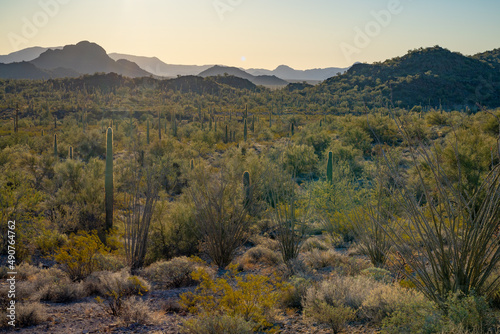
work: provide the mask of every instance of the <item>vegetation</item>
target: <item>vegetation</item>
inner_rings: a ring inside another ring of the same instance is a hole
[[[180,331],[191,333],[235,333],[297,331],[297,324],[338,332],[360,326],[389,333],[495,332],[498,328],[500,199],[498,190],[500,154],[498,146],[500,111],[494,93],[480,98],[471,93],[481,84],[471,74],[497,70],[493,53],[474,59],[436,48],[411,51],[408,55],[379,64],[357,64],[347,73],[314,86],[299,84],[279,90],[250,85],[230,77],[207,78],[185,77],[169,80],[150,78],[129,79],[111,73],[44,81],[0,80],[0,252],[8,261],[8,221],[16,221],[16,257],[20,326],[44,326],[51,317],[52,303],[69,303],[90,296],[102,316],[117,317],[124,324],[165,324],[172,311],[181,319]],[[430,73],[411,73],[412,64],[429,61]],[[153,290],[170,290],[166,304],[153,302],[161,292]],[[461,68],[460,77],[452,77],[447,61]],[[7,291],[1,286],[0,305],[7,306]],[[489,88],[498,89],[497,75],[492,77]],[[6,277],[8,270],[3,266],[0,275]]]

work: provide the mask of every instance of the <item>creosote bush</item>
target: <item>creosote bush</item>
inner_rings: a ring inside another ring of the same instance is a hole
[[[251,274],[245,275],[238,274],[236,271],[236,266],[230,266],[230,270],[222,277],[214,279],[203,269],[197,269],[192,275],[194,279],[201,281],[195,292],[188,292],[181,295],[181,306],[185,307],[192,313],[216,317],[225,315],[233,317],[241,317],[248,322],[250,321],[255,323],[254,330],[263,329],[273,327],[271,322],[275,308],[281,298],[282,293],[289,288],[275,275],[267,276]]]
[[[79,233],[70,235],[68,242],[56,252],[55,259],[61,265],[63,270],[68,273],[69,277],[73,280],[78,280],[83,279],[97,269],[97,256],[107,251],[107,249],[98,237],[96,232],[88,233],[81,230]]]

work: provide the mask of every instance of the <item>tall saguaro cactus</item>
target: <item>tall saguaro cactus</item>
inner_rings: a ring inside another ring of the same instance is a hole
[[[69,159],[71,159],[72,161],[73,157],[73,148],[71,145],[69,148]]]
[[[244,124],[244,140],[246,143],[247,139],[247,120],[245,117]]]
[[[19,122],[19,108],[17,103],[16,106],[15,114],[14,127],[14,132],[16,133],[18,132]]]
[[[147,143],[149,146],[150,142],[150,128],[149,117],[147,120],[147,130],[146,135]]]
[[[105,222],[105,226],[106,230],[110,230],[113,226],[113,163],[113,132],[112,128],[108,128],[107,133],[107,142],[106,157],[105,180],[105,211],[106,215]]]
[[[328,155],[327,172],[327,179],[329,183],[332,183],[333,181],[333,153],[331,152],[330,151]]]
[[[57,160],[58,156],[57,141],[57,134],[54,134],[54,156]]]

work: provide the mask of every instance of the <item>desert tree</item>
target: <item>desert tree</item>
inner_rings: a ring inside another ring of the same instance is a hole
[[[219,171],[212,173],[205,167],[199,166],[193,170],[191,185],[188,192],[194,205],[196,226],[201,243],[201,249],[206,252],[213,262],[221,269],[226,267],[232,260],[237,249],[243,244],[247,237],[250,217],[248,213],[253,201],[251,196],[254,185],[243,185],[241,177],[235,178],[222,166]],[[245,196],[250,193],[250,197]]]

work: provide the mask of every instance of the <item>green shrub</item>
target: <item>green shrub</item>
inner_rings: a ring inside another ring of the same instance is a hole
[[[199,314],[207,314],[213,316],[225,315],[242,317],[246,321],[253,321],[256,325],[254,329],[268,328],[272,326],[271,322],[276,306],[281,298],[282,294],[287,288],[275,275],[269,276],[249,274],[247,275],[238,275],[236,272],[236,266],[230,265],[230,271],[224,276],[220,278],[214,279],[203,269],[198,269],[192,274],[193,278],[200,281],[200,285],[196,289],[195,293],[188,292],[180,296],[181,300],[180,304],[192,313]]]
[[[304,316],[307,318],[311,318],[320,323],[327,325],[332,329],[333,333],[339,333],[345,326],[348,322],[354,320],[356,315],[356,311],[349,307],[343,306],[333,306],[325,302],[319,302],[310,304],[304,310]]]
[[[241,262],[245,265],[249,264],[254,265],[259,263],[268,265],[273,266],[280,264],[282,261],[280,254],[272,250],[259,245],[250,249],[242,256]]]
[[[369,267],[370,265],[369,261],[354,258],[343,255],[333,250],[321,251],[317,249],[313,249],[312,251],[303,253],[302,252],[301,257],[306,265],[313,269],[319,269],[328,268],[341,275],[358,275],[363,270]]]
[[[53,283],[44,287],[40,292],[40,300],[45,301],[49,301],[58,303],[62,303],[71,302],[85,297],[85,291],[83,287],[83,283],[76,283],[67,278],[64,279]]]
[[[201,261],[197,261],[186,257],[179,257],[168,261],[160,261],[152,264],[142,271],[143,275],[149,279],[152,282],[156,284],[160,287],[166,289],[185,287],[189,286],[196,285],[197,281],[192,278],[191,273],[198,268],[204,267]]]
[[[292,276],[289,280],[289,288],[283,292],[283,306],[298,309],[302,309],[302,301],[308,289],[312,284],[311,280],[301,277],[296,276]]]
[[[106,248],[97,235],[95,231],[90,234],[81,230],[78,234],[72,234],[69,239],[68,243],[59,249],[56,253],[55,260],[62,265],[63,270],[68,273],[69,277],[73,280],[77,280],[85,278],[98,268],[97,256],[107,251]]]
[[[213,316],[209,314],[202,314],[194,318],[186,320],[183,323],[182,333],[193,334],[249,334],[254,333],[253,328],[255,324],[249,321],[246,321],[243,317],[239,316],[221,315],[223,316]]]
[[[380,268],[376,267],[371,267],[365,269],[361,271],[361,275],[365,276],[370,277],[376,281],[388,284],[392,281],[392,277],[391,272],[385,269]]]
[[[96,301],[103,306],[103,307],[110,315],[119,316],[121,313],[123,308],[123,304],[126,297],[137,295],[142,295],[150,291],[150,285],[145,280],[137,276],[130,276],[126,270],[114,273],[106,272],[102,272],[98,277],[99,282],[96,288],[100,295],[101,296],[96,297]]]

